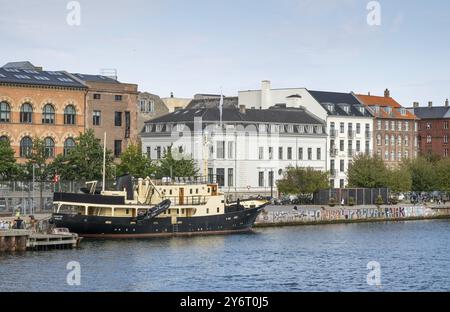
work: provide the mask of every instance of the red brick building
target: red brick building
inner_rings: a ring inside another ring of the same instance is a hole
[[[413,110],[416,116],[420,118],[418,130],[420,151],[421,155],[435,155],[443,157],[449,157],[450,146],[449,142],[450,134],[449,126],[450,120],[450,111],[449,102],[447,98],[444,106],[434,107],[431,101],[429,102],[428,107],[419,107],[418,103],[414,104]]]

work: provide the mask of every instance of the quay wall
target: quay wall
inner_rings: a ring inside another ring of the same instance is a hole
[[[267,207],[258,217],[255,224],[256,227],[278,226],[301,225],[327,224],[346,223],[369,222],[398,221],[436,219],[450,219],[450,207],[429,207],[422,205],[416,206],[394,206],[372,207],[340,207],[336,208],[326,207],[305,207],[294,209]]]

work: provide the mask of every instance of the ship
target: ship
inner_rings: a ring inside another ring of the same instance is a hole
[[[216,183],[208,183],[204,178],[178,178],[174,181],[170,178],[156,180],[139,178],[135,187],[132,176],[123,176],[117,180],[115,190],[97,190],[97,181],[88,182],[87,187],[78,193],[54,192],[52,222],[57,228],[66,228],[84,238],[142,238],[164,236],[213,235],[251,232],[257,217],[269,202],[262,200],[238,200],[232,203],[227,203],[223,194]]]

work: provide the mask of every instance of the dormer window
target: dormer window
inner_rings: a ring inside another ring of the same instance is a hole
[[[377,116],[380,112],[380,107],[379,106],[375,106],[373,107],[374,109],[375,114],[377,114]]]
[[[328,103],[330,104],[327,104],[327,108],[330,112],[334,112],[334,105],[332,103]]]
[[[390,107],[385,107],[384,109],[387,114],[390,115],[392,114],[392,108]]]
[[[262,132],[266,132],[267,131],[266,124],[259,124],[259,131]]]
[[[406,109],[404,108],[400,108],[400,114],[403,116],[407,115],[406,114]]]
[[[364,116],[365,112],[365,107],[361,106],[360,108],[359,106],[359,109],[362,115],[363,114]]]
[[[298,128],[298,133],[302,134],[305,133],[305,129],[303,125],[299,125]]]
[[[294,126],[292,125],[287,125],[287,130],[289,133],[293,133],[294,131]]]
[[[349,114],[350,112],[350,106],[349,105],[345,105],[342,107],[346,114]]]
[[[161,132],[163,127],[163,125],[161,124],[157,124],[156,127],[156,132]]]
[[[177,124],[177,132],[183,132],[184,130],[185,125],[183,124]]]
[[[166,132],[171,132],[173,128],[173,125],[171,124],[167,124],[166,127]]]

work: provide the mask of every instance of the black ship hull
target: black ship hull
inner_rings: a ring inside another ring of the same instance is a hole
[[[113,217],[90,216],[63,214],[54,214],[52,219],[56,227],[61,228],[68,228],[71,232],[76,233],[85,238],[141,238],[163,236],[215,235],[237,233],[250,232],[257,218],[263,207],[235,211],[220,215],[205,216],[197,217],[177,217],[175,223],[171,217],[154,218],[147,220],[139,221],[135,219],[127,217],[122,218],[118,217]]]

